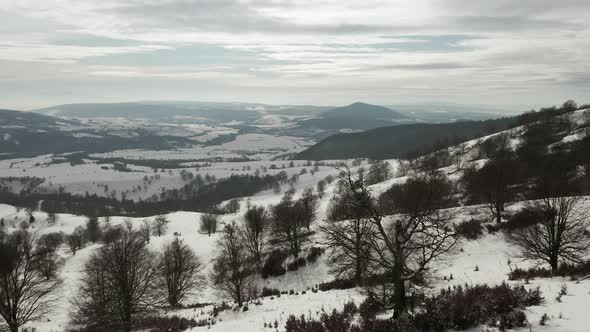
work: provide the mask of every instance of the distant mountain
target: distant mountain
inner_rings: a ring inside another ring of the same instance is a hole
[[[327,107],[283,105],[275,106],[263,104],[251,103],[208,102],[172,101],[144,101],[140,102],[64,104],[32,111],[47,115],[83,118],[116,118],[139,119],[178,121],[184,123],[187,118],[197,119],[201,122],[208,121],[220,123],[236,121],[245,122],[255,121],[266,114],[303,115],[316,115],[326,110]]]
[[[218,105],[207,104],[201,107],[197,107],[180,103],[148,103],[130,102],[128,103],[100,103],[78,104],[70,104],[60,105],[42,109],[34,110],[36,112],[49,115],[82,118],[116,118],[139,119],[172,119],[186,117],[198,117],[206,120],[222,122],[229,121],[245,121],[257,118],[259,114],[256,110],[238,109],[235,107],[229,107],[230,103],[225,103]]]
[[[469,121],[452,123],[432,124],[410,124],[384,127],[356,133],[333,135],[321,141],[308,149],[301,152],[293,159],[312,160],[365,158],[386,159],[402,157],[408,153],[431,146],[437,142],[448,140],[466,140],[481,136],[489,133],[506,129],[514,122],[514,118],[501,118],[503,119],[480,121]]]
[[[64,124],[79,124],[78,122],[60,119],[53,117],[35,113],[10,110],[4,110],[0,109],[0,127],[5,131],[11,128],[23,127],[21,128],[35,131],[42,130],[46,130],[50,128],[55,128]]]
[[[191,146],[193,142],[189,138],[154,134],[140,128],[130,128],[122,135],[113,134],[107,129],[94,126],[74,120],[65,119],[29,112],[5,110],[0,110],[0,151],[2,151],[0,158],[8,158],[23,157],[42,154],[84,151],[91,153],[111,151],[119,149],[170,149]]]
[[[358,102],[346,106],[335,108],[320,114],[320,117],[325,118],[350,118],[377,119],[386,120],[407,118],[400,113],[385,107]]]
[[[408,117],[418,119],[426,123],[436,123],[453,122],[473,120],[474,121],[493,119],[505,116],[515,115],[516,113],[510,110],[504,109],[499,109],[477,106],[456,104],[440,103],[425,103],[421,104],[401,104],[388,106]]]
[[[330,110],[320,113],[317,117],[304,120],[299,123],[300,128],[316,129],[318,130],[327,131],[324,135],[332,134],[344,131],[359,131],[405,123],[414,123],[415,120],[405,116],[400,113],[385,107],[358,102],[347,106],[334,108]]]

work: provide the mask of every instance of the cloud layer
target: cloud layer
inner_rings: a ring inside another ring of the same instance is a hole
[[[445,0],[384,1],[280,0],[11,0],[0,4],[0,86],[3,107],[27,108],[67,102],[151,99],[177,99],[287,103],[341,104],[361,100],[382,104],[431,101],[440,101],[494,105],[551,105],[572,97],[582,102],[590,90],[589,78],[590,24],[585,18],[590,12],[590,2],[577,0],[551,1],[547,0],[493,1]]]

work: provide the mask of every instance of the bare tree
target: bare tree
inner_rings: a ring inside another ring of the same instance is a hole
[[[158,290],[164,290],[169,304],[173,307],[178,307],[183,299],[188,295],[193,294],[202,283],[203,279],[200,274],[202,268],[202,264],[190,247],[177,238],[165,246],[159,260],[157,277],[156,278],[156,286]]]
[[[304,211],[300,203],[292,200],[292,193],[287,192],[283,197],[280,203],[273,207],[272,206],[273,228],[273,234],[278,241],[286,244],[290,252],[294,257],[298,257],[302,249],[303,244],[306,239],[306,234],[305,229],[306,225]]]
[[[150,222],[148,219],[144,219],[142,225],[140,226],[139,233],[141,235],[145,242],[149,244],[150,242],[151,233],[152,225],[151,227]]]
[[[154,219],[153,228],[155,234],[159,237],[164,234],[165,234],[168,226],[169,220],[163,215],[159,215]]]
[[[329,251],[329,265],[333,274],[339,278],[354,279],[357,285],[362,285],[365,277],[371,273],[369,269],[371,253],[371,242],[374,235],[371,221],[367,216],[361,215],[362,211],[355,209],[352,203],[351,192],[347,190],[341,190],[332,200],[328,214],[330,221],[319,228],[325,236],[325,244]],[[341,211],[331,211],[338,208]]]
[[[228,214],[237,214],[237,213],[240,209],[240,200],[238,199],[232,199],[225,205],[225,209]]]
[[[216,233],[217,228],[217,224],[219,220],[219,215],[213,214],[202,214],[200,217],[200,224],[201,232],[208,234],[208,236],[211,236],[211,234]]]
[[[58,218],[57,214],[54,212],[48,212],[47,215],[47,222],[50,224],[55,224],[57,222]]]
[[[271,219],[266,209],[261,206],[253,206],[247,210],[244,216],[243,226],[241,228],[242,235],[245,247],[249,252],[256,265],[258,270],[260,270],[262,264],[263,254],[266,244],[268,229],[270,225]]]
[[[324,180],[320,180],[317,184],[316,188],[318,195],[318,196],[320,199],[323,198],[325,192],[326,186],[326,181]]]
[[[410,178],[405,184],[395,185],[389,190],[390,202],[395,208],[396,215],[385,219],[380,208],[369,190],[364,184],[353,177],[349,169],[344,169],[341,173],[342,184],[352,193],[351,207],[360,213],[369,217],[375,230],[375,234],[372,240],[372,255],[368,257],[386,275],[390,276],[394,289],[393,301],[395,318],[407,311],[407,293],[406,284],[418,279],[426,273],[431,263],[449,251],[458,239],[449,223],[450,216],[441,212],[445,198],[448,193],[448,183],[444,177],[437,173],[430,173]]]
[[[518,180],[519,171],[519,166],[511,150],[504,148],[499,151],[480,169],[470,168],[465,171],[463,178],[467,190],[471,195],[479,198],[486,202],[490,210],[498,223],[502,221],[502,214],[506,205],[513,197],[513,191],[510,186]]]
[[[527,208],[539,216],[538,223],[527,228],[516,230],[511,236],[512,241],[519,247],[519,253],[522,258],[549,263],[553,272],[557,269],[559,262],[581,263],[590,249],[590,239],[585,232],[590,225],[586,209],[580,205],[581,197],[558,197],[556,198],[547,198],[530,203]]]
[[[213,261],[213,269],[211,273],[211,279],[215,288],[226,296],[234,300],[240,307],[247,299],[247,295],[251,286],[252,279],[254,272],[248,252],[239,234],[238,227],[233,223],[225,226],[223,233],[216,243],[217,255]]]
[[[77,250],[82,249],[86,244],[86,235],[87,233],[85,228],[81,226],[77,226],[71,234],[67,236],[67,242],[69,247],[73,254],[74,255],[76,254]]]
[[[137,233],[123,231],[121,237],[107,246],[102,247],[91,255],[84,268],[78,296],[75,301],[78,311],[79,320],[84,323],[97,325],[104,329],[130,331],[136,318],[147,312],[155,303],[153,287],[156,270],[153,266],[156,257],[147,249],[145,240]]]
[[[392,176],[392,172],[391,165],[386,161],[379,161],[374,163],[370,166],[369,170],[364,179],[367,185],[370,185],[385,181]]]
[[[100,227],[98,218],[94,216],[90,216],[87,218],[86,227],[86,234],[88,241],[93,242],[93,243],[99,241],[101,236],[102,231]]]
[[[38,263],[38,268],[42,275],[49,279],[57,277],[57,273],[63,262],[63,260],[56,253],[57,249],[63,242],[63,235],[60,233],[50,233],[40,236],[36,242],[35,254],[38,256],[37,265]]]
[[[32,320],[38,319],[49,312],[50,307],[54,300],[53,293],[60,284],[60,280],[54,275],[47,277],[40,268],[40,260],[48,257],[36,250],[33,236],[26,232],[17,231],[9,235],[5,235],[0,238],[0,314],[9,327],[11,332],[17,332],[21,326]]]
[[[400,159],[396,161],[398,166],[397,168],[398,176],[403,177],[408,175],[411,169],[410,165],[411,166],[409,161],[405,161],[405,160]]]
[[[309,231],[311,224],[315,219],[318,206],[318,198],[313,192],[313,187],[308,187],[304,189],[304,190],[300,199],[298,200],[297,205],[302,208],[303,220],[305,226]]]

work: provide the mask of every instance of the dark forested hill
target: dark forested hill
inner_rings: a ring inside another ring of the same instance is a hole
[[[358,102],[345,106],[339,107],[323,112],[317,117],[300,122],[300,127],[307,128],[316,128],[321,130],[334,131],[338,131],[343,129],[360,130],[366,130],[380,127],[389,126],[402,123],[413,123],[417,120],[409,118],[402,114],[385,107]]]
[[[405,154],[443,142],[458,142],[474,138],[509,128],[514,122],[515,118],[504,118],[495,120],[477,121],[469,121],[452,123],[432,124],[412,124],[383,127],[358,133],[344,134],[338,134],[327,138],[299,154],[294,158],[306,160],[345,159],[363,157],[379,159],[395,158],[404,156]]]
[[[351,118],[368,118],[368,117],[376,119],[396,119],[405,118],[405,116],[400,113],[385,107],[363,103],[361,102],[357,102],[347,106],[335,108],[320,114],[321,117],[326,118],[344,117]]]

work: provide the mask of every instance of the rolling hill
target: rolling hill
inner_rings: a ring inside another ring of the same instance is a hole
[[[297,155],[296,159],[314,160],[359,158],[363,157],[379,159],[397,158],[415,150],[431,146],[437,142],[448,140],[458,140],[478,137],[495,130],[502,130],[508,128],[513,122],[515,118],[502,118],[495,120],[458,122],[454,123],[430,124],[411,124],[383,127],[358,133],[338,134],[329,137]]]
[[[299,127],[304,128],[314,128],[320,130],[340,132],[344,130],[360,131],[403,123],[413,123],[417,120],[405,116],[400,113],[385,107],[358,102],[346,106],[334,108],[330,110],[320,113],[317,117],[305,120],[300,122]]]

